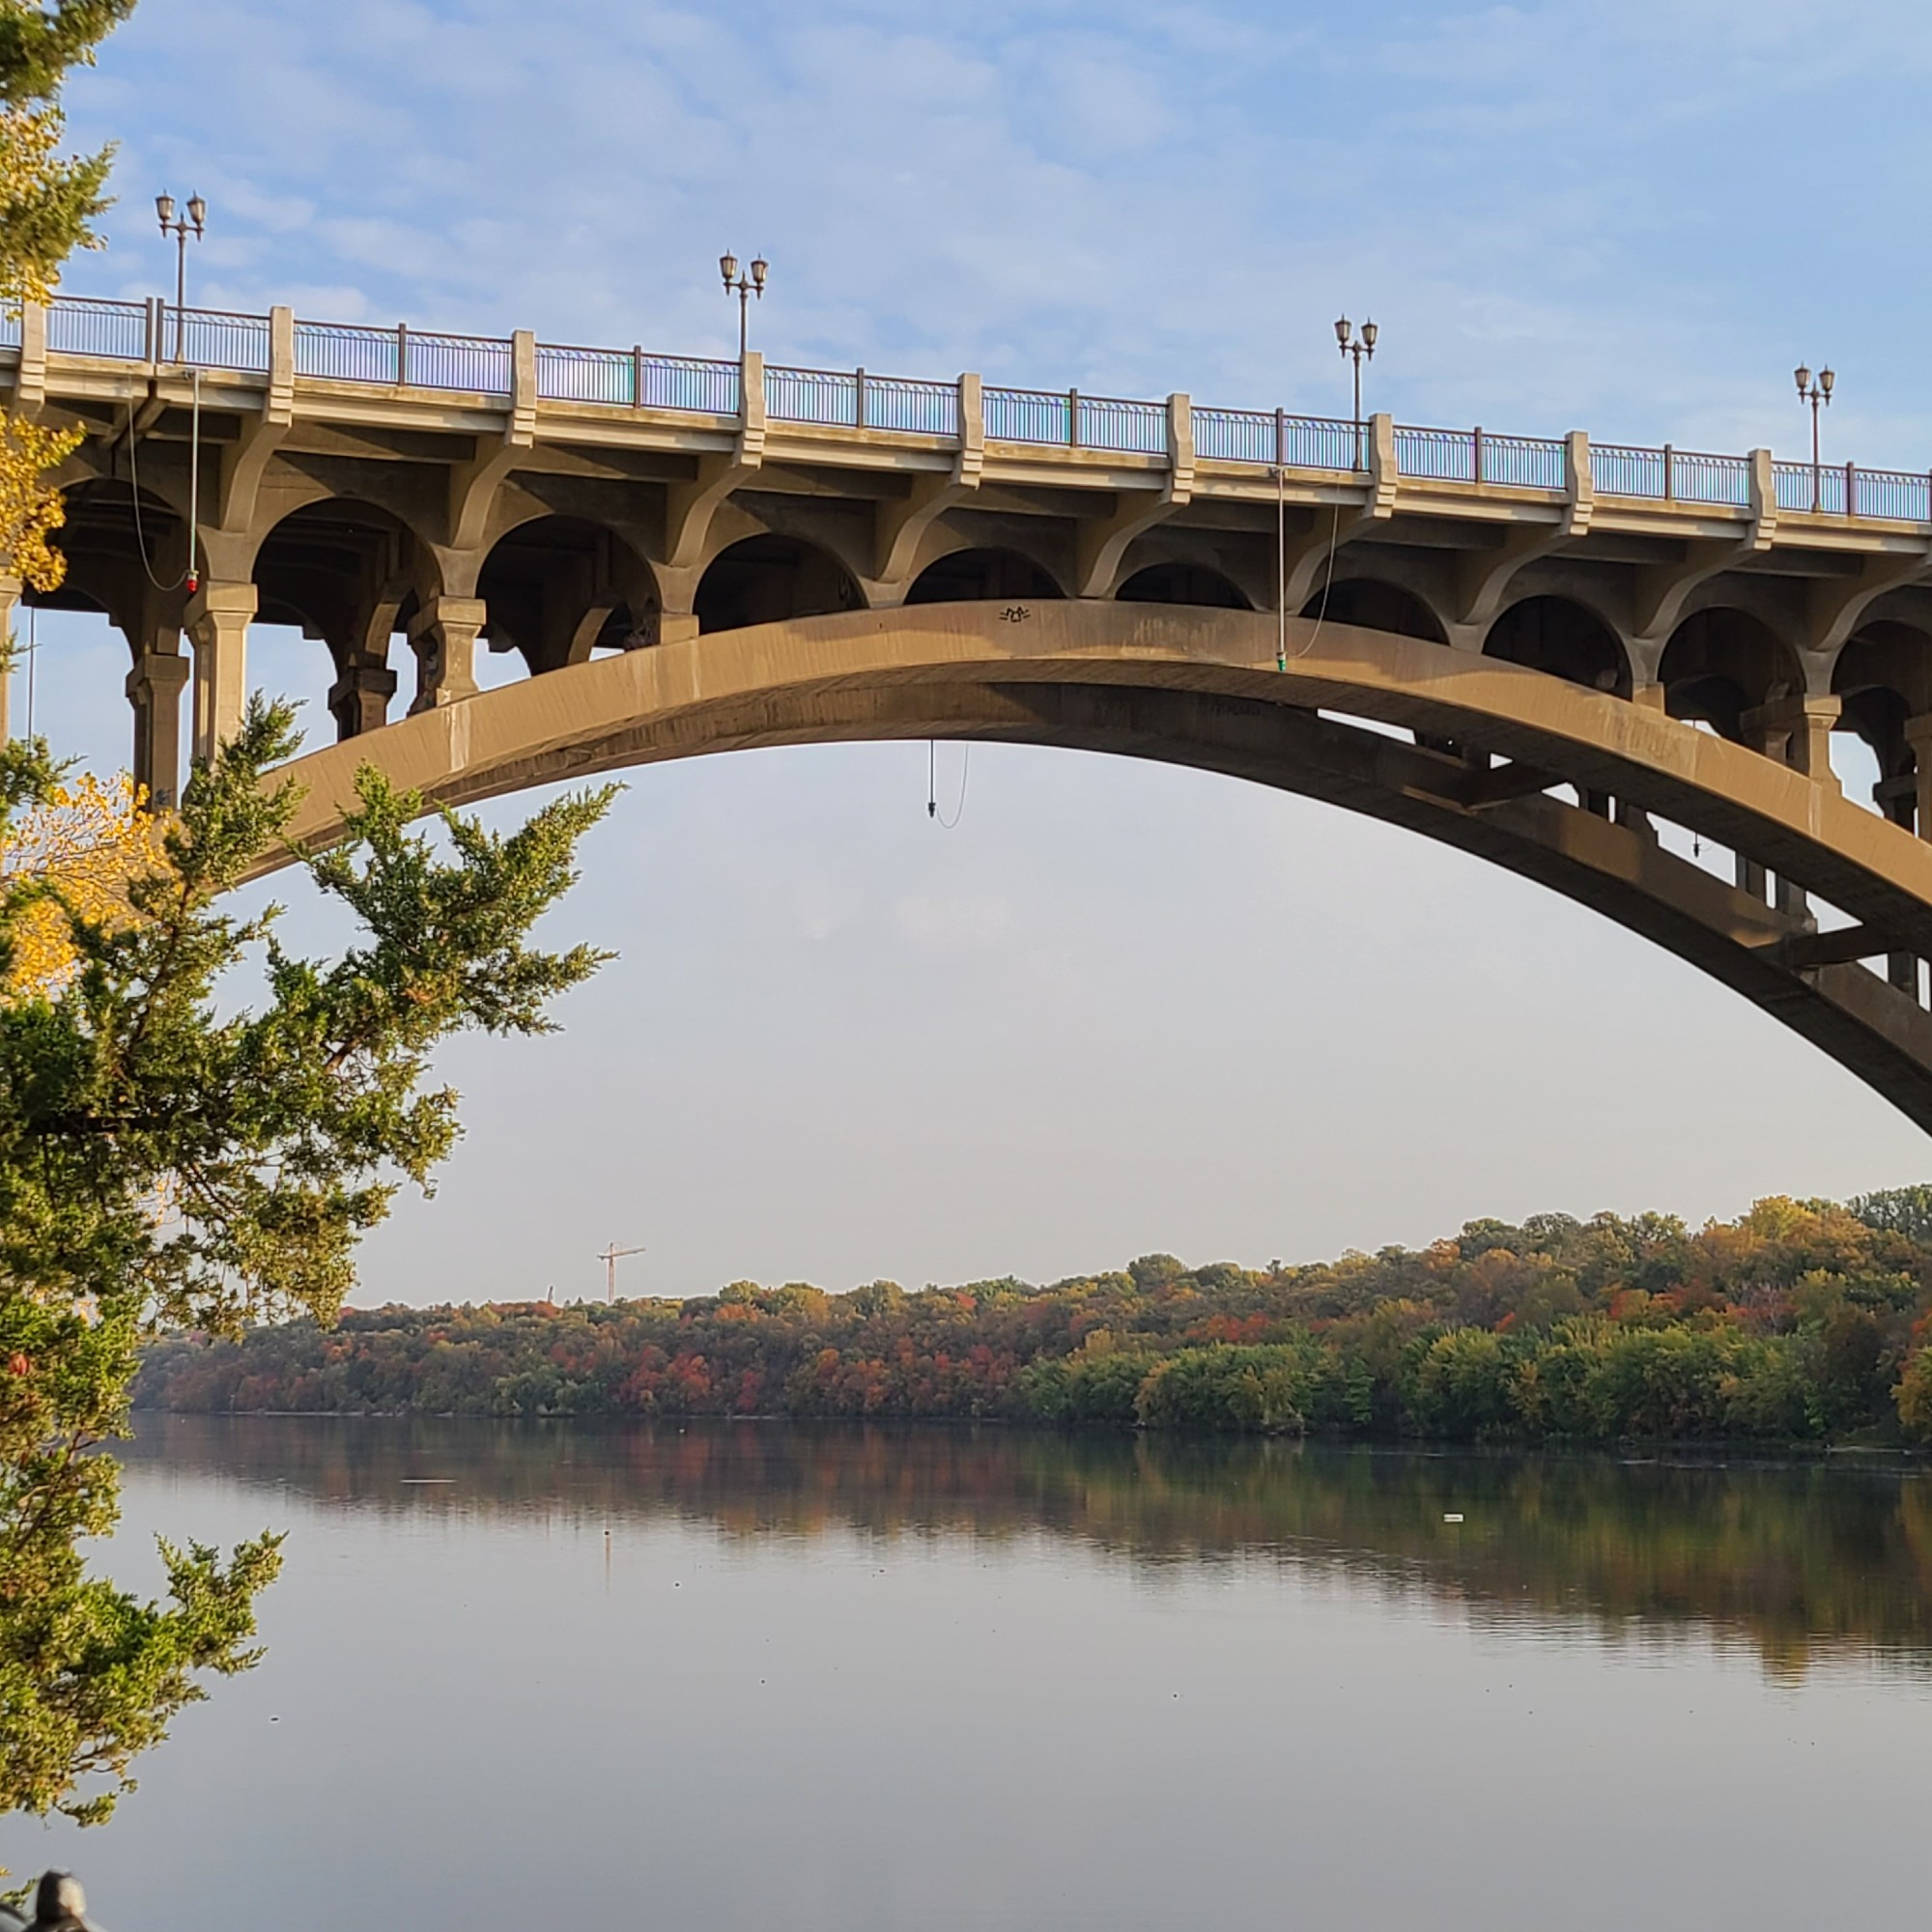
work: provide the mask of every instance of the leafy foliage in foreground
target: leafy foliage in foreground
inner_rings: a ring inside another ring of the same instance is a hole
[[[1430,1247],[1263,1271],[1148,1256],[1122,1271],[1036,1288],[1009,1279],[909,1293],[887,1282],[837,1296],[799,1283],[772,1290],[740,1283],[702,1299],[558,1307],[532,1303],[352,1312],[333,1331],[304,1323],[255,1328],[237,1341],[181,1334],[149,1353],[137,1400],[176,1410],[417,1411],[522,1415],[977,1417],[1133,1424],[1159,1429],[1479,1440],[1670,1438],[1827,1441],[1876,1432],[1932,1441],[1932,1194],[1917,1188],[1840,1205],[1767,1199],[1739,1220],[1692,1231],[1670,1216],[1538,1216],[1520,1227],[1483,1220]]]
[[[116,1521],[117,1466],[97,1448],[124,1432],[142,1338],[164,1323],[235,1334],[249,1321],[333,1318],[352,1280],[353,1250],[406,1179],[425,1188],[457,1134],[454,1094],[428,1085],[431,1049],[456,1032],[542,1033],[550,1000],[592,972],[600,957],[582,946],[555,954],[527,946],[528,929],[572,883],[575,842],[606,807],[607,792],[558,800],[505,838],[445,814],[449,857],[410,827],[420,804],[366,771],[346,843],[307,864],[314,880],[358,921],[362,940],[333,960],[301,959],[276,943],[274,907],[251,917],[221,909],[253,862],[280,841],[297,799],[263,777],[295,748],[289,710],[257,704],[213,769],[197,770],[155,866],[103,904],[55,867],[0,875],[0,1810],[62,1811],[89,1823],[107,1815],[134,1754],[158,1741],[204,1671],[234,1672],[252,1662],[253,1599],[277,1570],[277,1538],[263,1537],[223,1559],[211,1548],[162,1548],[167,1600],[148,1603],[87,1572],[79,1544]],[[0,749],[0,848],[14,817],[52,809],[59,781],[41,745]],[[257,955],[266,961],[267,996],[257,1009],[223,1017],[215,983]],[[52,923],[59,973],[21,972]]]

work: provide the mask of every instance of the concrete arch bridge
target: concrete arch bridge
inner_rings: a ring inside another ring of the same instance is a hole
[[[87,432],[67,471],[69,582],[48,602],[104,612],[128,639],[134,770],[163,799],[179,784],[184,690],[191,686],[191,750],[205,755],[240,717],[252,622],[293,627],[312,644],[339,742],[298,760],[305,836],[327,837],[362,762],[451,804],[582,774],[751,745],[937,736],[1069,746],[1182,762],[1293,790],[1420,831],[1585,902],[1744,992],[1932,1128],[1932,1025],[1923,984],[1932,928],[1932,476],[1653,449],[1247,411],[944,383],[481,338],[69,300],[20,316],[0,357],[14,406]],[[1833,732],[1856,733],[1878,763],[1872,810],[1843,797],[1829,755]],[[473,666],[485,646],[526,675],[479,693]],[[1673,826],[1722,849],[1723,875],[1683,855]],[[400,664],[413,670],[409,715],[389,722]]]

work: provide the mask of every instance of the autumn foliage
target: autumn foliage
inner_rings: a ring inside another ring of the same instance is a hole
[[[129,894],[134,882],[166,870],[163,824],[146,810],[145,794],[126,775],[105,781],[86,773],[57,781],[44,797],[17,812],[0,831],[0,894],[26,889],[25,898],[9,923],[13,953],[0,983],[0,998],[53,991],[71,973],[78,957],[75,929],[91,925],[113,926],[133,917]]]
[[[559,1415],[990,1418],[1189,1430],[1469,1440],[1663,1438],[1826,1441],[1897,1432],[1932,1441],[1932,1191],[1912,1189],[1840,1205],[1771,1198],[1738,1220],[1691,1230],[1670,1216],[1539,1216],[1520,1226],[1482,1220],[1429,1247],[1261,1270],[1147,1256],[1126,1269],[1037,1288],[1010,1279],[908,1293],[888,1282],[835,1295],[807,1285],[733,1285],[709,1297],[558,1307],[546,1302],[350,1312],[337,1328],[265,1325],[231,1343],[179,1334],[150,1351],[136,1401],[169,1409]]]

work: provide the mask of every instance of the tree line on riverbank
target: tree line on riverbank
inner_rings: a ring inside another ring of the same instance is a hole
[[[1259,1269],[1148,1255],[1122,1270],[1034,1287],[1009,1278],[910,1293],[884,1281],[837,1295],[810,1286],[735,1284],[705,1297],[596,1304],[511,1303],[351,1311],[331,1329],[307,1321],[255,1327],[237,1341],[177,1334],[151,1348],[136,1391],[137,1406],[185,1411],[423,1412],[509,1416],[989,1418],[1188,1431],[1461,1440],[1932,1440],[1932,1187],[1833,1203],[1766,1199],[1738,1219],[1692,1230],[1671,1215],[1535,1216],[1520,1226],[1481,1220],[1430,1246]]]

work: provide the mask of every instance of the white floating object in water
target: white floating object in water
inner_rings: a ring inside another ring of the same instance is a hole
[[[1446,1523],[1461,1524],[1464,1520],[1463,1513],[1445,1513],[1442,1520]]]

